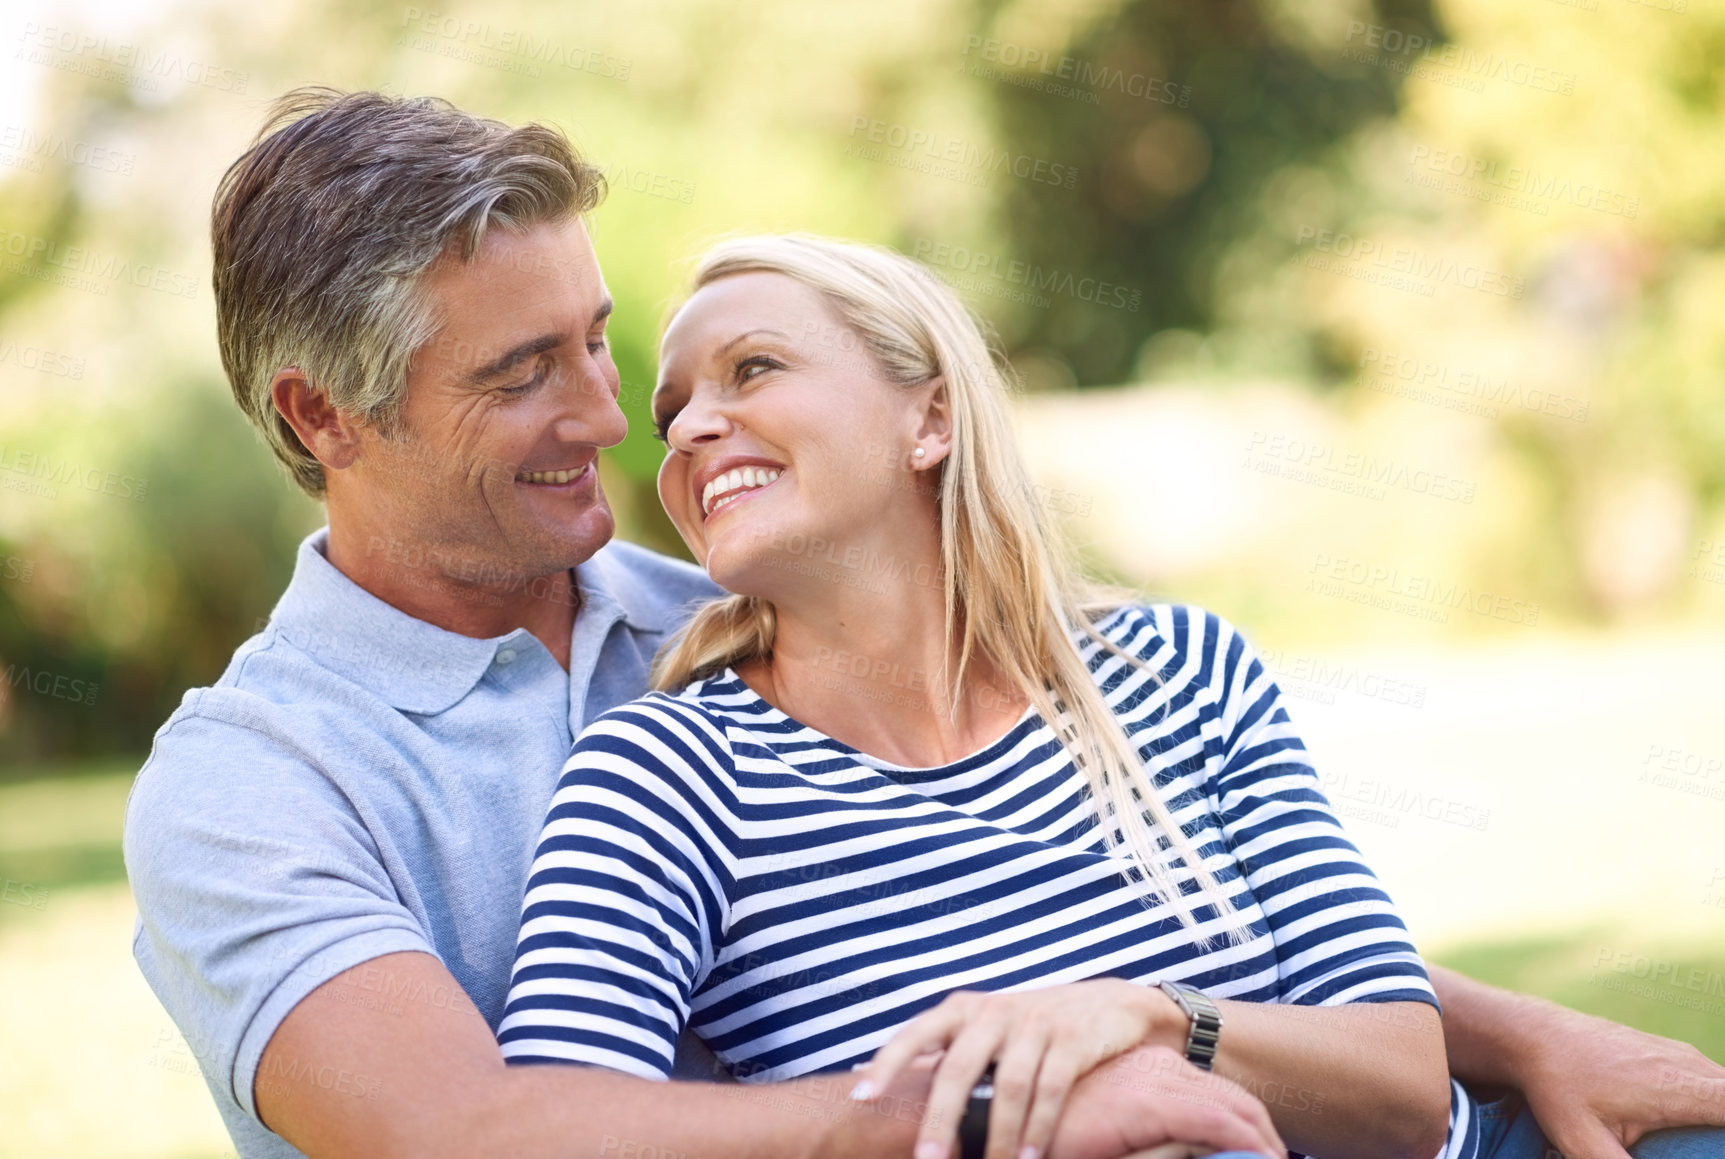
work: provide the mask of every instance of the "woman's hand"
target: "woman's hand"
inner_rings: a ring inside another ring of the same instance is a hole
[[[1117,979],[1099,979],[1029,991],[1004,993],[956,992],[909,1023],[862,1069],[852,1098],[867,1099],[888,1088],[895,1077],[919,1056],[942,1051],[915,1151],[916,1159],[946,1159],[954,1154],[958,1130],[972,1089],[993,1062],[994,1076],[987,1159],[1033,1159],[1045,1155],[1068,1095],[1077,1080],[1106,1060],[1142,1045],[1184,1046],[1187,1018],[1159,989]]]

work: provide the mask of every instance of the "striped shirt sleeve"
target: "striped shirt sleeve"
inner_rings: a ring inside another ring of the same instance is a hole
[[[679,1036],[689,1018],[690,996],[712,966],[715,940],[725,927],[735,860],[730,851],[733,813],[720,773],[732,765],[724,732],[702,711],[658,695],[609,712],[584,731],[563,771],[529,873],[511,988],[497,1037],[506,1060],[515,1064],[557,1062],[599,1065],[646,1078],[668,1078]]]
[[[1215,787],[1224,834],[1267,918],[1276,946],[1279,991],[1285,1003],[1334,1006],[1354,1002],[1421,1001],[1438,1005],[1423,965],[1392,902],[1346,834],[1320,787],[1320,782],[1286,708],[1281,690],[1234,627],[1215,615],[1194,614],[1190,630],[1204,635],[1203,650],[1213,660],[1212,684],[1219,689],[1220,765]]]

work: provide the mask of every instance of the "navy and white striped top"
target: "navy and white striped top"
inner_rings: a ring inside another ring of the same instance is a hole
[[[1186,981],[1219,998],[1314,1005],[1437,1000],[1403,923],[1328,805],[1274,682],[1230,624],[1197,608],[1165,606],[1119,608],[1096,625],[1147,671],[1078,636],[1087,663],[1141,753],[1169,809],[1241,915],[1247,936],[1235,944],[1184,868],[1173,875],[1193,900],[1199,928],[1185,929],[1165,905],[1146,906],[1120,876],[1122,852],[1106,852],[1085,780],[1034,709],[982,751],[942,767],[909,769],[878,760],[791,719],[752,692],[730,668],[675,695],[656,693],[606,713],[582,734],[561,776],[529,877],[511,991],[497,1037],[509,1062],[587,1062],[654,1079],[668,1076],[680,1031],[687,1023],[740,1078],[761,1082],[847,1068],[868,1058],[910,1020],[956,990],[1020,990],[1105,976]],[[1453,1085],[1451,1156],[1471,1156],[1472,1104]]]

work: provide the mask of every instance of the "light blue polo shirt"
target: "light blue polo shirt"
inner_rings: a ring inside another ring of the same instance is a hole
[[[287,1012],[330,977],[383,954],[417,950],[437,955],[495,1031],[508,990],[526,876],[548,803],[575,735],[604,711],[645,693],[651,657],[696,605],[720,593],[699,568],[617,541],[575,569],[580,596],[568,673],[525,628],[492,640],[463,637],[409,616],[367,593],[327,562],[325,529],[301,543],[292,579],[264,631],[241,646],[215,686],[191,690],[160,732],[130,795],[124,835],[125,862],[140,913],[133,949],[143,974],[188,1041],[243,1159],[272,1159],[302,1154],[256,1119],[252,1087],[262,1051]],[[345,997],[354,1002],[461,1008],[462,995],[409,994],[381,973]],[[367,1077],[304,1069],[265,1080],[314,1083],[356,1098],[368,1097]]]

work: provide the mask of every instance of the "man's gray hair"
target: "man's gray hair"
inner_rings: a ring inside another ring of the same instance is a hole
[[[306,86],[278,98],[253,144],[223,175],[212,209],[214,284],[220,353],[237,402],[297,483],[314,498],[325,494],[324,470],[272,404],[271,381],[278,370],[296,366],[333,406],[392,435],[398,433],[409,361],[438,325],[422,288],[425,273],[446,251],[470,262],[491,224],[519,232],[536,224],[561,222],[593,209],[605,195],[602,173],[577,155],[561,132],[535,123],[516,127],[462,112],[446,101]]]

